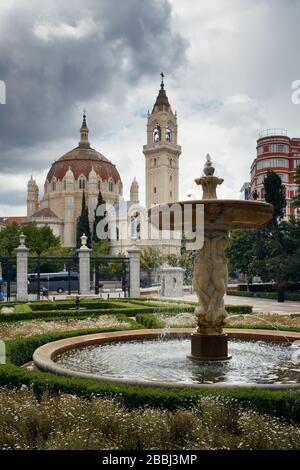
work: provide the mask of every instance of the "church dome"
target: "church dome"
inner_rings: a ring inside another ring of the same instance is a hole
[[[76,181],[83,174],[88,181],[92,169],[102,181],[112,181],[116,184],[122,181],[115,165],[99,152],[90,147],[90,144],[88,140],[88,133],[89,131],[86,124],[86,116],[84,115],[82,126],[80,130],[81,135],[81,139],[78,146],[65,154],[53,163],[47,175],[47,181],[50,182],[54,179],[62,181],[65,177],[67,172],[71,170]]]
[[[98,152],[90,147],[85,149],[83,148],[77,147],[64,155],[52,164],[47,176],[47,179],[50,183],[54,177],[58,180],[63,180],[69,168],[73,173],[76,181],[80,175],[84,175],[88,180],[90,172],[94,169],[96,175],[100,177],[103,182],[112,179],[115,184],[121,181],[119,173],[115,165]]]

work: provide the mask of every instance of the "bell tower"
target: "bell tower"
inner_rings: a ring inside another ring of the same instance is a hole
[[[146,203],[146,207],[149,208],[153,205],[162,203],[178,201],[179,195],[179,157],[181,153],[181,147],[177,143],[177,115],[173,113],[164,88],[164,74],[161,72],[161,80],[160,89],[151,113],[148,112],[147,131],[147,144],[143,146],[143,152],[145,156]]]
[[[39,189],[36,182],[33,178],[32,175],[29,181],[28,180],[27,189],[27,217],[31,217],[34,213],[38,211],[39,207]]]

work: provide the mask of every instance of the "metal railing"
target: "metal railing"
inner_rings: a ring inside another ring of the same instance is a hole
[[[281,128],[267,128],[269,129],[262,130],[259,134],[259,138],[267,137],[272,136],[287,136],[287,129]]]

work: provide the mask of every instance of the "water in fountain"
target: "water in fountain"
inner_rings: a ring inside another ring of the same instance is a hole
[[[113,377],[125,380],[131,380],[151,382],[166,382],[172,384],[243,384],[247,383],[274,384],[294,384],[299,382],[300,367],[292,361],[292,350],[284,344],[274,343],[269,343],[262,341],[251,341],[231,340],[229,344],[229,351],[232,356],[232,360],[227,362],[197,362],[191,361],[186,357],[190,346],[190,339],[177,339],[122,342],[73,350],[62,354],[56,361],[62,366],[68,369],[99,375],[105,378]]]

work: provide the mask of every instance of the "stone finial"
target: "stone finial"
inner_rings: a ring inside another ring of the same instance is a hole
[[[209,154],[206,155],[206,161],[203,172],[204,176],[200,178],[195,179],[196,185],[201,185],[203,190],[203,194],[202,199],[217,199],[216,189],[218,185],[222,184],[224,180],[215,176],[214,175],[215,169],[212,164],[211,159]]]
[[[205,176],[212,176],[214,175],[215,169],[212,164],[211,158],[209,154],[209,152],[206,156],[206,161],[203,172]]]
[[[86,237],[85,233],[80,237],[81,241],[81,245],[82,247],[86,247],[87,243],[87,235]]]
[[[20,245],[20,246],[24,247],[22,246],[26,246],[25,245],[26,236],[22,233],[24,232],[22,232],[19,237]]]

